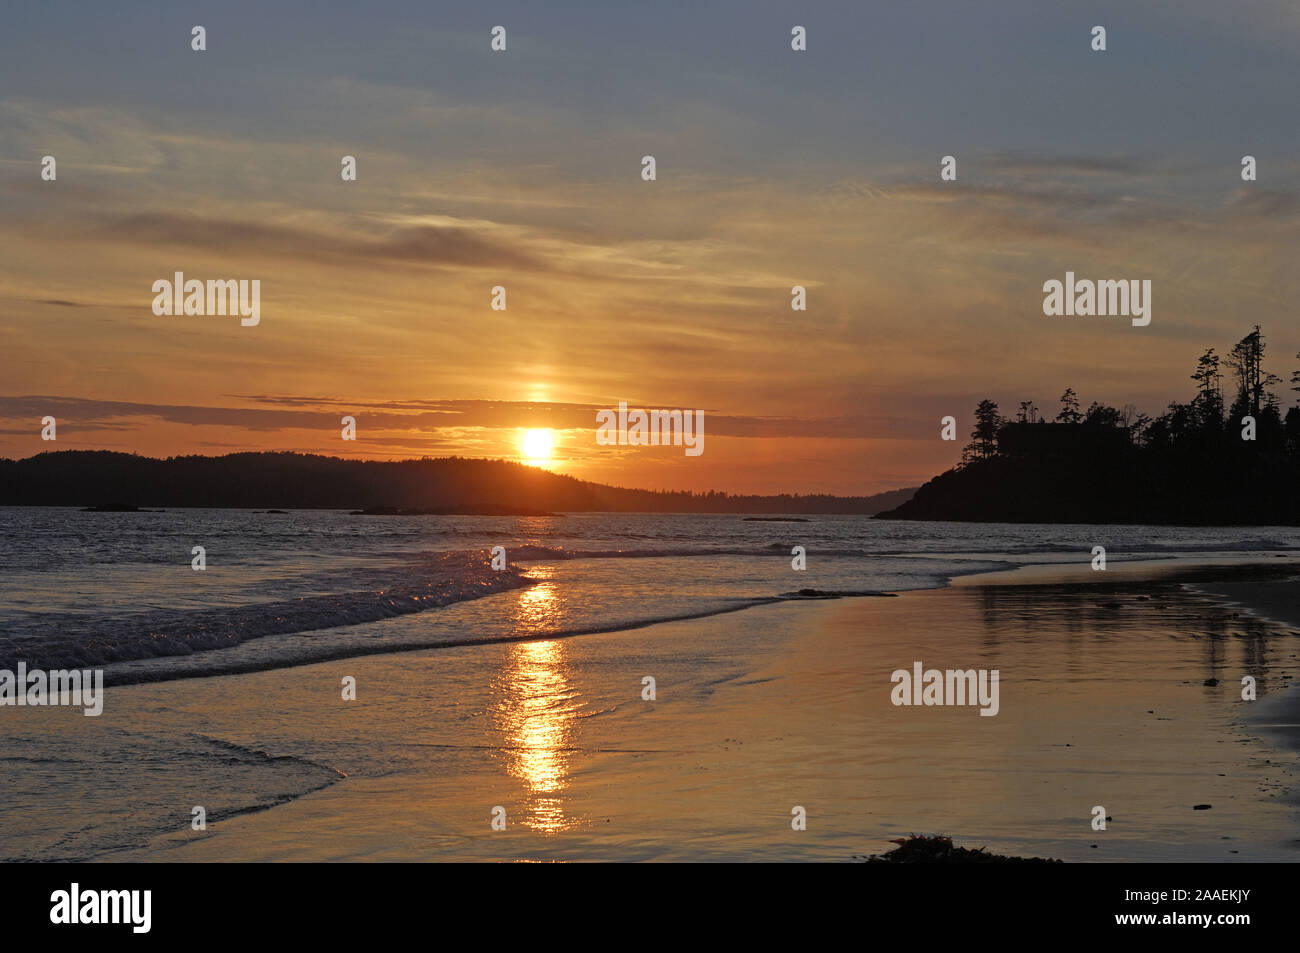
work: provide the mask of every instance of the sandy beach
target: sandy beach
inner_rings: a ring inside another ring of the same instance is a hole
[[[1285,597],[1257,616],[1185,579],[1200,572],[1227,578],[1218,591],[1244,597],[1277,583],[1239,566],[1116,565],[1105,576],[1057,569],[968,577],[954,587],[884,597],[795,602],[615,633],[373,656],[242,675],[112,687],[101,718],[16,710],[11,724],[95,758],[128,742],[133,754],[129,777],[106,765],[84,791],[64,790],[44,801],[11,777],[11,795],[30,798],[38,820],[7,849],[95,860],[237,861],[398,860],[840,860],[888,849],[890,838],[942,832],[967,846],[1076,861],[1290,861],[1296,858],[1298,812],[1286,795],[1294,780],[1288,731],[1256,724],[1292,724],[1300,642],[1284,617]],[[927,667],[999,670],[1001,703],[996,717],[981,717],[977,708],[892,705],[890,673],[919,661]],[[256,809],[228,809],[241,777],[259,791],[278,790]],[[69,834],[52,816],[78,804],[85,822]],[[1240,679],[1256,677],[1260,701],[1242,701]],[[207,810],[208,830],[190,830],[195,805]],[[490,597],[526,601],[539,598],[535,588]],[[1091,829],[1096,805],[1112,818],[1103,832]],[[356,678],[357,700],[341,699],[343,677]],[[795,807],[807,810],[806,831],[790,826]],[[655,678],[656,700],[642,700],[645,676]],[[506,830],[490,827],[497,806],[505,808]],[[161,818],[175,833],[147,834]],[[135,819],[142,834],[123,842]]]

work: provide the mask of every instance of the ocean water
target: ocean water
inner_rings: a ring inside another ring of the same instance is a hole
[[[788,522],[747,519],[740,515],[581,514],[536,518],[354,516],[340,511],[295,511],[279,515],[246,510],[188,509],[149,513],[88,513],[69,508],[0,508],[0,667],[103,667],[109,684],[220,674],[412,648],[605,631],[746,608],[777,600],[861,595],[941,587],[954,576],[1037,563],[1088,562],[1094,545],[1105,546],[1108,560],[1241,554],[1300,549],[1300,528],[1207,528],[880,522],[857,516],[816,516]],[[508,603],[484,597],[518,588],[534,589],[530,612],[496,610]],[[507,549],[508,570],[492,571],[489,553],[495,545]],[[792,570],[794,546],[806,550],[807,570]],[[205,549],[206,570],[190,568],[195,545]]]
[[[1247,555],[1300,549],[1296,528],[1197,528],[905,523],[846,516],[809,516],[806,522],[753,521],[738,515],[575,514],[552,518],[370,517],[312,510],[281,514],[201,509],[148,513],[87,513],[65,508],[0,508],[0,667],[103,667],[111,688],[103,716],[88,718],[73,708],[0,708],[0,861],[103,860],[162,852],[231,829],[221,822],[287,805],[314,805],[310,828],[284,832],[274,857],[376,857],[427,836],[429,826],[390,793],[434,783],[426,798],[444,808],[496,797],[507,780],[521,789],[520,830],[558,831],[573,787],[601,759],[669,757],[637,752],[667,748],[704,771],[730,753],[684,718],[650,727],[644,706],[625,702],[644,670],[658,672],[672,687],[663,704],[690,703],[711,718],[713,694],[747,684],[749,662],[798,633],[803,601],[942,587],[955,576],[1038,563],[1087,565],[1096,544],[1113,560]],[[669,654],[634,629],[654,622],[733,613],[734,625],[712,625]],[[340,704],[338,682],[303,664],[377,654],[357,703]],[[648,846],[658,836],[632,830],[618,857],[690,856],[697,830],[668,845]],[[348,847],[348,826],[321,807],[337,791],[370,812]],[[569,638],[619,629],[623,648],[568,652]],[[465,834],[452,832],[428,843],[428,856],[465,848]],[[774,849],[753,832],[737,831],[741,850]],[[488,551],[505,546],[509,569],[492,571]],[[208,833],[189,828],[194,805],[207,810]],[[807,570],[791,569],[793,546],[806,548]],[[206,549],[207,570],[191,569],[192,547]],[[232,856],[261,856],[231,834]],[[911,640],[926,632],[873,634]],[[663,737],[666,724],[679,725],[680,738]],[[851,697],[836,724],[857,709]],[[391,653],[432,648],[421,657]]]

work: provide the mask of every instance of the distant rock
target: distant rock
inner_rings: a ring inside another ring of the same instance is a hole
[[[848,597],[894,597],[898,594],[880,591],[857,590],[849,591],[829,591],[810,588],[805,588],[797,591],[783,594],[777,598],[793,600],[798,599],[838,599]]]

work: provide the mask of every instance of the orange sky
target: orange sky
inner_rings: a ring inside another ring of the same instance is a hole
[[[1259,55],[1260,73],[1203,78],[1194,55],[1162,50],[1181,88],[1139,83],[1141,57],[1117,57],[1104,69],[1061,38],[1062,87],[1049,94],[1025,87],[1019,106],[998,95],[1005,78],[971,62],[968,88],[948,87],[949,100],[926,98],[935,69],[965,76],[961,45],[897,59],[897,91],[851,80],[856,51],[832,46],[794,67],[780,43],[746,54],[747,31],[713,61],[701,47],[637,58],[637,77],[619,73],[618,57],[667,40],[626,30],[598,54],[585,34],[521,22],[506,59],[493,60],[471,26],[421,35],[428,47],[411,48],[400,29],[337,22],[308,27],[310,41],[279,52],[229,25],[210,54],[118,50],[110,64],[12,60],[0,121],[0,456],[24,456],[50,449],[116,449],[158,455],[276,448],[381,458],[454,454],[518,459],[525,428],[555,427],[554,470],[602,482],[650,488],[863,494],[920,483],[958,460],[960,445],[939,441],[939,418],[952,413],[967,432],[975,401],[990,395],[1009,413],[1027,397],[1054,413],[1061,390],[1154,413],[1189,394],[1196,356],[1208,345],[1225,351],[1255,323],[1264,325],[1275,372],[1288,378],[1300,340],[1296,321],[1300,148],[1267,147],[1297,124],[1267,111],[1284,100],[1271,69],[1295,68],[1296,31],[1229,27],[1209,12],[1184,26]],[[1070,270],[1087,277],[1151,279],[1153,323],[1134,329],[1126,320],[1045,318],[1041,284]],[[595,410],[629,406],[705,410],[706,451],[596,446]],[[152,283],[178,270],[188,277],[261,280],[261,324],[247,329],[228,316],[154,316]],[[1239,156],[1261,153],[1261,181],[1240,181]],[[959,181],[939,181],[939,157],[957,153]],[[340,181],[340,156],[358,156],[358,181]],[[59,419],[57,445],[38,438],[43,415]],[[141,26],[150,43],[170,44],[166,23]],[[657,155],[658,181],[640,180],[641,155]],[[57,156],[58,180],[40,181],[40,156]],[[790,310],[790,287],[807,287],[808,311]],[[340,440],[342,415],[358,418],[358,441]],[[1010,29],[1044,28],[1027,5]],[[1002,53],[1009,75],[1043,75]],[[507,311],[489,308],[495,285],[507,288]],[[438,82],[412,80],[417,69],[442,69]]]

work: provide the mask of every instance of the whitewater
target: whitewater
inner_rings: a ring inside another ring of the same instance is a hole
[[[0,508],[0,667],[104,668],[107,685],[244,672],[409,649],[590,634],[739,610],[782,600],[871,596],[944,586],[955,576],[1042,563],[1089,562],[1093,546],[1104,545],[1111,560],[1220,556],[1300,549],[1300,529],[918,523],[840,516],[747,519],[739,514],[570,514],[551,517],[361,516],[339,511],[262,512],[249,510],[189,509],[133,513],[91,513],[69,508]],[[204,546],[208,568],[195,572],[189,557],[193,546]],[[499,601],[490,596],[524,587],[533,591],[528,599]],[[505,546],[507,570],[492,571],[490,549]],[[793,570],[795,546],[806,552],[806,571]]]

